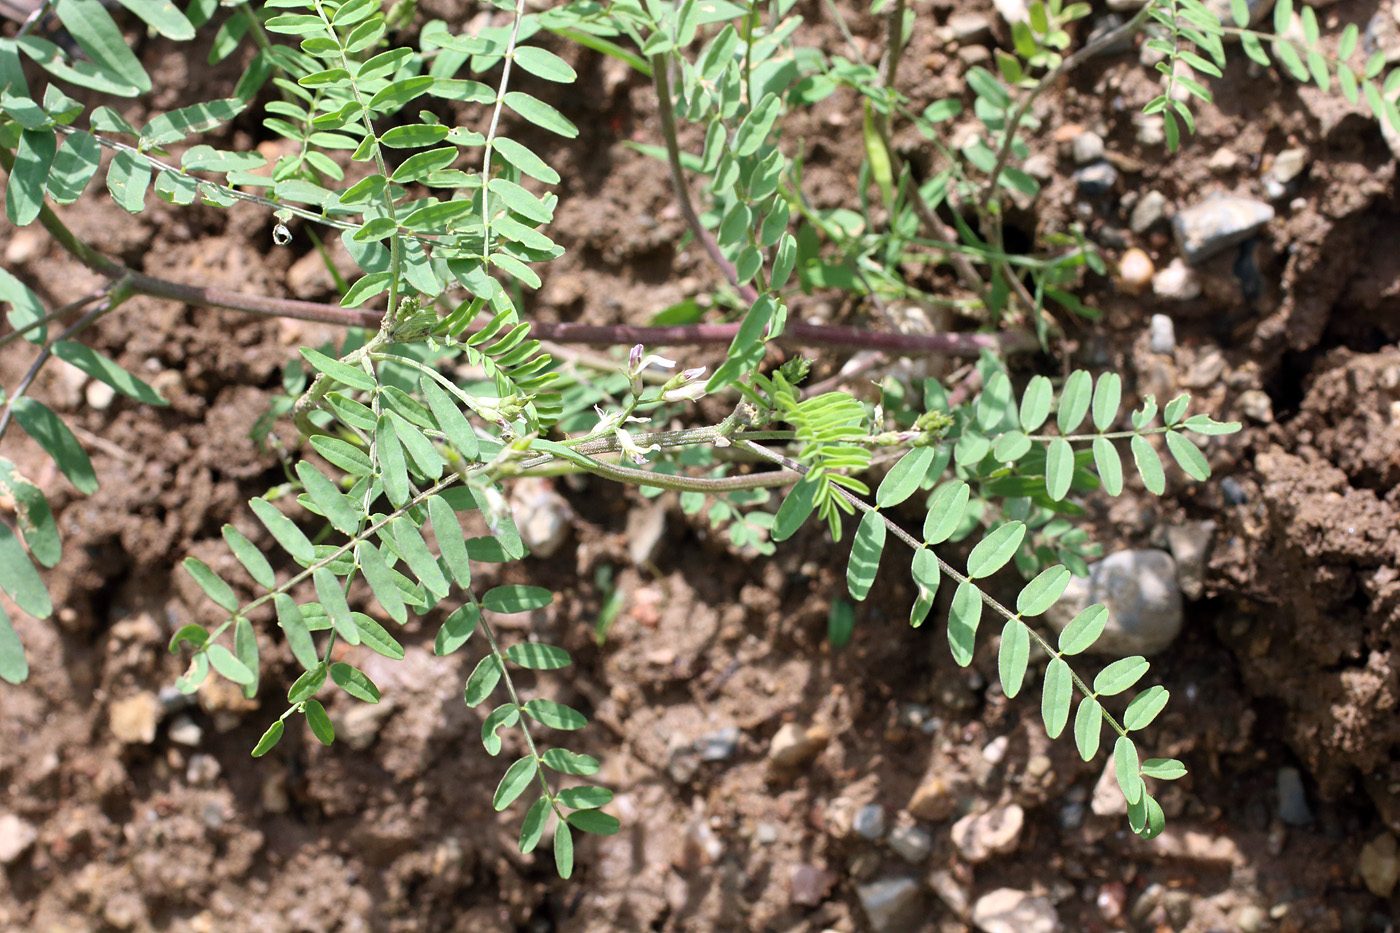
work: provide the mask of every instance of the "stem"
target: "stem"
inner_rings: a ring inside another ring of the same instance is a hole
[[[712,235],[701,223],[692,205],[681,165],[678,140],[668,74],[669,57],[662,52],[652,56],[652,76],[658,99],[658,107],[671,177],[679,208],[692,234],[743,300],[751,305],[758,299],[758,292],[751,286],[738,284],[737,274],[733,266],[722,254]]]

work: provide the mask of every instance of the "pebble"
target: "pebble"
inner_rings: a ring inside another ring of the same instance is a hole
[[[0,864],[8,865],[19,859],[37,839],[38,833],[33,825],[13,814],[0,815]]]
[[[510,497],[510,508],[523,542],[534,557],[544,559],[555,555],[567,537],[574,514],[568,502],[556,491],[548,480],[537,477],[524,477],[513,482]]]
[[[1167,542],[1176,563],[1178,585],[1186,598],[1193,600],[1200,599],[1204,592],[1204,583],[1207,555],[1216,525],[1214,521],[1206,520],[1185,523],[1167,528]]]
[[[1002,888],[991,892],[978,899],[972,908],[972,921],[984,933],[1057,933],[1061,928],[1055,908],[1047,898],[1008,888]]]
[[[215,783],[221,773],[221,766],[216,758],[210,755],[202,753],[197,753],[191,756],[186,771],[186,783],[192,787],[205,786]]]
[[[1127,802],[1117,781],[1115,761],[1110,755],[1104,769],[1095,785],[1089,807],[1096,816],[1105,817],[1124,816],[1127,811]]]
[[[805,729],[793,723],[785,723],[775,735],[770,745],[768,757],[771,767],[780,770],[787,770],[800,767],[810,762],[825,748],[830,739],[830,731],[821,726],[813,726]]]
[[[112,702],[109,707],[109,726],[114,737],[124,745],[149,744],[154,741],[157,728],[164,712],[157,694],[147,691]]]
[[[1281,767],[1277,773],[1276,788],[1278,798],[1279,818],[1288,825],[1303,826],[1312,822],[1313,816],[1307,801],[1301,775],[1298,769],[1293,767]]]
[[[775,824],[767,822],[763,822],[758,824],[755,830],[754,837],[757,842],[762,845],[771,845],[777,842],[779,838],[779,829]]]
[[[1054,161],[1048,156],[1042,153],[1037,153],[1027,158],[1022,166],[1024,170],[1033,177],[1043,181],[1051,179],[1055,174]]]
[[[1063,830],[1073,830],[1082,825],[1086,815],[1086,809],[1083,802],[1070,802],[1062,807],[1059,814],[1059,822]]]
[[[1103,602],[1109,611],[1109,619],[1099,639],[1088,649],[1089,653],[1117,658],[1135,655],[1153,656],[1168,647],[1182,629],[1183,614],[1181,592],[1177,584],[1175,563],[1169,552],[1153,549],[1121,551],[1089,565],[1089,576],[1073,578],[1062,597],[1045,615],[1046,621],[1059,632],[1080,612],[1095,603]]]
[[[1133,118],[1137,142],[1143,147],[1152,148],[1162,146],[1165,142],[1165,123],[1164,118],[1157,114],[1146,115],[1138,113]]]
[[[90,380],[84,388],[84,397],[89,407],[98,410],[106,410],[111,404],[115,397],[116,393],[112,387],[103,382],[96,380]]]
[[[1226,477],[1221,480],[1221,492],[1229,504],[1236,506],[1245,505],[1249,500],[1248,493],[1241,483],[1233,477]]]
[[[199,745],[202,737],[202,729],[187,715],[180,715],[175,718],[167,729],[167,734],[171,741],[177,744],[193,747]]]
[[[1240,157],[1232,150],[1223,146],[1215,152],[1207,161],[1207,168],[1212,172],[1218,174],[1225,174],[1236,169],[1240,162]]]
[[[4,256],[7,266],[14,268],[40,256],[46,251],[48,243],[47,234],[41,229],[33,226],[14,231],[6,248]]]
[[[1258,389],[1249,389],[1242,393],[1236,401],[1235,406],[1243,415],[1260,424],[1271,424],[1274,419],[1271,399],[1267,393]]]
[[[722,761],[731,757],[736,751],[740,736],[740,730],[734,726],[729,726],[715,732],[704,735],[695,740],[694,744],[695,752],[700,760],[706,762]]]
[[[1142,235],[1158,223],[1165,216],[1168,205],[1168,199],[1159,191],[1151,190],[1142,195],[1132,209],[1129,220],[1130,230],[1135,234]]]
[[[1150,320],[1149,341],[1149,348],[1153,353],[1170,356],[1175,351],[1176,341],[1173,320],[1166,314],[1153,314]]]
[[[1015,850],[1024,821],[1024,810],[1015,803],[978,814],[970,814],[957,821],[951,829],[951,838],[964,857],[972,863],[984,862],[998,855],[1006,854]]]
[[[891,849],[906,861],[912,864],[920,864],[928,857],[932,849],[932,837],[925,829],[912,826],[896,826],[889,834],[887,841]]]
[[[1243,197],[1230,195],[1215,195],[1177,213],[1171,221],[1178,246],[1186,263],[1195,265],[1247,240],[1275,218],[1274,209],[1266,203]]]
[[[852,828],[861,836],[872,841],[881,838],[885,833],[885,815],[884,808],[877,804],[872,803],[861,806],[856,812],[852,822]]]
[[[930,873],[927,880],[930,888],[956,916],[966,919],[970,904],[970,891],[967,885],[958,881],[949,870],[939,869]]]
[[[1234,921],[1236,928],[1242,933],[1257,933],[1265,928],[1267,916],[1264,910],[1253,904],[1241,907],[1235,914]]]
[[[194,696],[182,692],[172,685],[161,688],[158,694],[158,699],[165,714],[171,714],[196,705],[197,701]]]
[[[1270,178],[1283,185],[1287,185],[1295,180],[1301,175],[1308,165],[1308,150],[1301,148],[1292,148],[1281,151],[1274,159],[1268,174]]]
[[[975,12],[957,12],[950,16],[947,23],[953,38],[960,43],[966,43],[983,38],[990,34],[992,23],[984,14]]]
[[[861,885],[857,889],[858,897],[872,929],[877,933],[892,933],[909,928],[915,920],[920,898],[920,885],[911,878],[888,878]]]
[[[394,711],[394,704],[390,702],[381,702],[376,704],[356,703],[344,713],[334,717],[333,722],[337,740],[342,741],[350,748],[359,751],[364,751],[371,747],[378,737],[384,723]]]
[[[654,562],[659,547],[665,536],[666,526],[666,505],[656,499],[633,507],[628,514],[625,532],[629,557],[635,566],[644,566]]]
[[[944,781],[938,778],[933,778],[918,786],[905,809],[917,819],[933,822],[945,820],[953,813],[957,803],[956,798],[951,789]]]
[[[1400,862],[1397,858],[1397,839],[1392,833],[1385,832],[1363,846],[1358,863],[1358,870],[1367,888],[1376,896],[1382,898],[1389,898],[1400,878]],[[0,829],[0,838],[5,834]],[[5,860],[0,854],[0,861]]]
[[[1153,262],[1146,252],[1138,248],[1131,248],[1124,253],[1118,264],[1118,285],[1126,293],[1132,295],[1140,294],[1148,288],[1152,281],[1155,273]]]
[[[1094,164],[1083,167],[1073,173],[1079,192],[1086,196],[1100,196],[1108,193],[1112,190],[1118,179],[1118,171],[1108,161],[1101,161]]]
[[[793,866],[790,878],[790,901],[795,905],[803,907],[815,907],[821,904],[828,896],[837,879],[835,873],[804,863]]]
[[[1029,8],[1027,0],[993,0],[993,4],[997,11],[1008,25],[1026,21],[1029,17]]]
[[[1091,131],[1084,131],[1074,137],[1071,143],[1071,151],[1074,162],[1078,165],[1086,165],[1102,160],[1104,152],[1104,142],[1101,136]]]

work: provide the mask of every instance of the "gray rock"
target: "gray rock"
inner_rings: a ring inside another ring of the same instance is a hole
[[[1079,613],[1092,604],[1102,602],[1108,608],[1109,618],[1101,637],[1087,650],[1091,653],[1118,658],[1133,655],[1151,656],[1165,649],[1181,631],[1183,615],[1181,592],[1177,584],[1175,562],[1167,552],[1153,549],[1121,551],[1090,565],[1088,578],[1073,578],[1063,596],[1045,615],[1047,622],[1059,632]]]
[[[1097,163],[1083,167],[1073,173],[1079,192],[1086,196],[1100,196],[1108,193],[1112,190],[1118,179],[1118,170],[1105,160]]]
[[[1293,767],[1284,767],[1279,769],[1276,781],[1279,817],[1286,825],[1303,826],[1312,822],[1313,815],[1307,802],[1306,795],[1299,770]]]
[[[912,826],[897,826],[889,834],[887,841],[891,849],[906,861],[912,864],[921,864],[929,855],[932,848],[932,837],[925,829]]]
[[[38,833],[33,825],[13,814],[0,815],[0,865],[9,865],[22,856],[37,839]]]
[[[1051,179],[1055,173],[1054,163],[1047,155],[1040,153],[1032,155],[1026,159],[1022,166],[1024,170],[1033,177],[1043,181]]]
[[[333,719],[336,738],[351,748],[358,751],[366,750],[374,744],[384,723],[394,712],[394,702],[386,700],[376,704],[356,703]]]
[[[1178,246],[1186,262],[1195,265],[1247,240],[1275,218],[1274,209],[1266,203],[1243,197],[1228,195],[1216,195],[1178,213],[1173,217],[1172,224]]]
[[[1395,836],[1388,832],[1383,833],[1362,847],[1357,869],[1370,892],[1379,898],[1389,898],[1400,878],[1400,858],[1397,858],[1397,841]]]
[[[1104,141],[1098,134],[1090,131],[1080,132],[1072,141],[1071,149],[1074,162],[1079,165],[1087,165],[1098,161],[1103,158],[1104,148]]]
[[[1233,477],[1224,477],[1221,482],[1221,491],[1227,502],[1232,505],[1238,506],[1246,504],[1249,500],[1248,492],[1240,482]]]
[[[722,761],[731,757],[736,750],[740,737],[740,730],[734,726],[729,726],[714,732],[703,735],[694,741],[695,751],[700,760],[706,762]]]
[[[1086,814],[1085,805],[1081,802],[1069,802],[1062,807],[1059,814],[1059,822],[1063,830],[1070,830],[1076,829],[1083,824]]]
[[[984,933],[1059,933],[1061,928],[1059,919],[1054,907],[1047,898],[1008,888],[1001,888],[979,898],[974,905],[972,911],[972,922]]]
[[[918,921],[917,915],[921,899],[920,885],[911,878],[888,878],[861,885],[857,889],[858,898],[873,930],[877,933],[896,933],[914,928]]]
[[[809,864],[802,863],[793,867],[790,878],[790,900],[795,905],[803,907],[816,907],[826,899],[837,879],[836,874]]]
[[[1145,193],[1134,206],[1130,215],[1129,226],[1133,233],[1140,235],[1145,233],[1159,222],[1165,215],[1169,200],[1161,192],[1153,190]]]
[[[168,715],[194,706],[198,703],[196,697],[182,692],[172,685],[169,685],[161,688],[158,694],[158,699],[163,711]]]
[[[1206,561],[1215,525],[1215,521],[1205,521],[1187,522],[1167,529],[1167,542],[1176,563],[1178,583],[1185,598],[1195,600],[1203,596]]]
[[[998,855],[1006,854],[1015,850],[1024,821],[1024,810],[1015,803],[982,813],[970,814],[957,821],[951,829],[951,838],[963,856],[972,863],[984,862]]]
[[[1150,320],[1149,347],[1153,353],[1170,356],[1175,351],[1176,341],[1173,321],[1169,316],[1162,314],[1154,314]]]
[[[861,806],[856,812],[852,822],[852,827],[856,833],[869,840],[877,840],[885,834],[885,813],[882,806],[872,803]]]
[[[1140,145],[1151,148],[1161,146],[1165,143],[1165,119],[1157,114],[1134,114],[1133,121],[1136,139]]]

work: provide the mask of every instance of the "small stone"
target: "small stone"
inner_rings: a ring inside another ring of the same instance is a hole
[[[1071,151],[1074,162],[1078,165],[1087,165],[1098,161],[1103,158],[1104,150],[1104,142],[1101,136],[1091,131],[1085,131],[1075,136],[1071,143]]]
[[[0,864],[7,865],[12,863],[22,856],[37,839],[38,833],[34,826],[14,814],[0,815]]]
[[[979,898],[972,909],[972,922],[984,933],[1057,933],[1061,929],[1059,919],[1054,907],[1047,898],[1008,888],[1001,888]]]
[[[1174,353],[1176,343],[1173,320],[1167,315],[1160,314],[1154,314],[1150,320],[1149,343],[1149,348],[1153,353],[1170,356]]]
[[[1268,394],[1258,389],[1250,389],[1242,393],[1236,401],[1236,407],[1243,415],[1260,424],[1270,424],[1274,421],[1271,399]]]
[[[1155,148],[1161,146],[1165,143],[1165,119],[1157,114],[1143,114],[1139,113],[1134,115],[1133,120],[1136,140],[1143,148]],[[1144,46],[1144,53],[1153,51]]]
[[[1079,169],[1073,173],[1080,194],[1091,197],[1109,194],[1118,180],[1118,171],[1113,165],[1106,161],[1102,161]]]
[[[768,822],[762,822],[757,825],[754,834],[755,841],[762,845],[771,845],[777,842],[779,838],[779,831],[777,826]]]
[[[1171,221],[1178,246],[1186,262],[1195,265],[1248,239],[1274,219],[1274,209],[1266,203],[1243,197],[1227,195],[1216,195],[1177,213]]]
[[[1059,822],[1062,829],[1073,830],[1082,825],[1086,815],[1085,806],[1082,802],[1070,802],[1061,808],[1059,815]]]
[[[115,397],[116,393],[112,387],[103,382],[96,380],[91,380],[84,388],[84,396],[88,406],[96,410],[106,410],[111,404]]]
[[[906,807],[907,811],[918,820],[936,822],[947,819],[954,811],[957,801],[951,789],[945,782],[938,778],[933,778],[918,786]]]
[[[1174,258],[1167,267],[1153,275],[1152,288],[1154,294],[1163,299],[1179,301],[1190,301],[1200,296],[1202,289],[1198,275],[1181,258]]]
[[[1181,630],[1183,619],[1181,591],[1177,583],[1175,562],[1167,552],[1154,549],[1120,551],[1090,565],[1088,578],[1073,577],[1062,598],[1045,614],[1046,621],[1059,632],[1078,614],[1094,603],[1104,602],[1109,612],[1108,622],[1098,640],[1088,649],[1090,653],[1118,658],[1134,655],[1153,656],[1169,646]]]
[[[287,775],[285,769],[275,767],[268,771],[263,779],[259,796],[261,805],[265,812],[272,814],[278,814],[288,811],[290,804],[290,798],[287,786]]]
[[[199,745],[202,737],[202,729],[187,715],[180,715],[175,718],[167,729],[167,734],[171,741],[177,744],[193,747]]]
[[[1167,542],[1176,563],[1178,584],[1186,598],[1194,600],[1201,598],[1204,592],[1204,582],[1207,556],[1215,527],[1215,521],[1204,521],[1189,522],[1167,528]]]
[[[653,500],[633,507],[628,514],[625,533],[629,557],[635,566],[644,566],[654,562],[660,545],[665,538],[666,524],[666,506],[662,501]]]
[[[731,757],[737,748],[740,736],[740,730],[734,726],[729,726],[715,732],[706,734],[695,740],[694,745],[696,753],[700,760],[706,762],[722,761]]]
[[[891,849],[906,861],[912,864],[921,864],[929,855],[932,848],[932,837],[926,830],[913,826],[896,826],[889,834],[887,841]]]
[[[1130,231],[1141,236],[1158,223],[1165,216],[1169,201],[1160,191],[1152,190],[1142,195],[1133,208],[1130,215],[1129,223]]]
[[[335,717],[333,721],[337,740],[342,741],[350,748],[359,751],[363,751],[371,747],[377,739],[383,724],[395,710],[392,702],[383,701],[375,704],[356,703],[343,713]]]
[[[951,872],[945,869],[939,869],[930,873],[928,880],[929,887],[957,917],[966,918],[970,904],[970,892],[968,886],[958,881]]]
[[[1035,178],[1046,181],[1054,177],[1055,171],[1053,160],[1048,156],[1042,153],[1037,153],[1027,158],[1022,166],[1023,170]]]
[[[1395,836],[1386,832],[1364,845],[1359,858],[1358,869],[1367,888],[1376,896],[1382,898],[1389,898],[1400,877],[1400,861],[1397,857],[1397,841]],[[0,828],[0,838],[5,834]],[[0,861],[4,861],[3,855],[0,855]]]
[[[139,894],[132,890],[115,890],[105,895],[102,912],[103,918],[110,925],[121,930],[134,929],[146,914],[145,905]]]
[[[875,933],[894,933],[915,927],[920,898],[920,886],[911,878],[888,878],[861,885],[857,889],[858,897],[871,926]]]
[[[795,905],[803,907],[817,907],[828,897],[833,886],[838,879],[834,873],[806,863],[793,866],[790,878],[790,901]]]
[[[1110,924],[1117,924],[1122,920],[1126,905],[1127,891],[1126,887],[1122,881],[1111,881],[1101,886],[1095,899],[1095,904],[1101,917]]]
[[[821,726],[813,726],[805,729],[793,723],[785,723],[778,731],[771,742],[768,757],[771,767],[778,770],[788,770],[800,767],[810,762],[825,748],[830,739],[829,730]]]
[[[192,755],[186,770],[186,784],[196,787],[210,785],[216,781],[221,773],[221,767],[217,759],[210,755],[202,753]]]
[[[541,559],[553,556],[562,545],[568,534],[574,514],[568,502],[556,491],[547,479],[536,477],[525,477],[515,481],[511,488],[510,501],[511,512],[523,542],[533,556]]]
[[[195,706],[198,700],[192,695],[183,693],[176,687],[172,685],[161,688],[158,694],[158,698],[164,713],[168,715]]]
[[[1000,736],[993,739],[983,748],[982,756],[987,763],[994,765],[1000,764],[1004,758],[1009,744],[1009,736]]]
[[[857,810],[852,822],[852,827],[856,833],[869,840],[877,840],[885,834],[885,815],[884,808],[877,804],[871,803],[862,806]]]
[[[1221,482],[1221,493],[1230,505],[1238,506],[1246,504],[1249,500],[1248,492],[1240,482],[1233,477],[1224,477]]]
[[[1132,295],[1139,295],[1150,286],[1155,272],[1153,262],[1146,252],[1138,248],[1132,248],[1125,252],[1119,262],[1118,286],[1126,293]]]
[[[991,30],[991,22],[984,14],[975,12],[955,12],[948,18],[947,25],[951,32],[953,39],[961,43],[967,43],[981,39],[989,35]]]
[[[217,831],[223,827],[226,817],[222,803],[217,800],[211,800],[204,806],[201,816],[201,820],[208,829]]]
[[[959,60],[969,66],[990,60],[991,56],[990,50],[985,45],[967,45],[959,48],[956,53]]]
[[[978,814],[970,814],[957,821],[951,829],[951,838],[964,857],[970,862],[979,863],[1015,850],[1024,821],[1024,810],[1015,803]]]
[[[997,11],[1008,25],[1014,25],[1019,22],[1025,22],[1029,17],[1029,8],[1027,0],[993,0],[993,4]]]
[[[1268,174],[1270,178],[1283,185],[1288,185],[1297,179],[1308,166],[1308,150],[1301,148],[1291,148],[1282,151],[1275,158]]]
[[[1116,768],[1114,759],[1110,756],[1101,775],[1094,788],[1089,807],[1096,816],[1107,817],[1126,815],[1127,803],[1116,777]]]
[[[1265,928],[1267,916],[1264,910],[1255,905],[1243,905],[1234,915],[1234,924],[1241,933],[1258,933]]]
[[[1028,759],[1025,770],[1025,775],[1032,780],[1038,781],[1052,771],[1053,763],[1049,756],[1042,754],[1035,754]]]
[[[25,227],[13,232],[4,254],[6,265],[12,268],[23,264],[42,255],[47,247],[47,234],[39,227]]]
[[[1241,159],[1231,150],[1223,147],[1212,154],[1207,163],[1208,169],[1217,174],[1224,174],[1234,170],[1238,165]]]
[[[723,854],[723,844],[711,827],[708,819],[702,816],[692,821],[687,828],[682,843],[682,851],[675,863],[677,868],[684,874],[690,874],[703,867],[715,864]]]
[[[1277,773],[1276,788],[1278,798],[1279,818],[1288,825],[1303,826],[1312,822],[1313,815],[1309,807],[1299,770],[1293,767],[1281,767]]]
[[[109,707],[109,726],[113,735],[124,745],[149,744],[154,741],[157,728],[163,714],[163,708],[157,695],[147,690],[137,694],[112,702]]]

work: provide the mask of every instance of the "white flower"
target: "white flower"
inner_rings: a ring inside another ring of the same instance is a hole
[[[664,402],[693,401],[697,400],[706,394],[705,386],[698,381],[705,374],[707,367],[698,367],[685,370],[667,382],[660,395],[660,400]]]
[[[635,463],[642,464],[646,462],[646,454],[660,449],[659,445],[653,444],[645,448],[639,447],[626,429],[618,428],[615,432],[619,445],[623,453]]]

